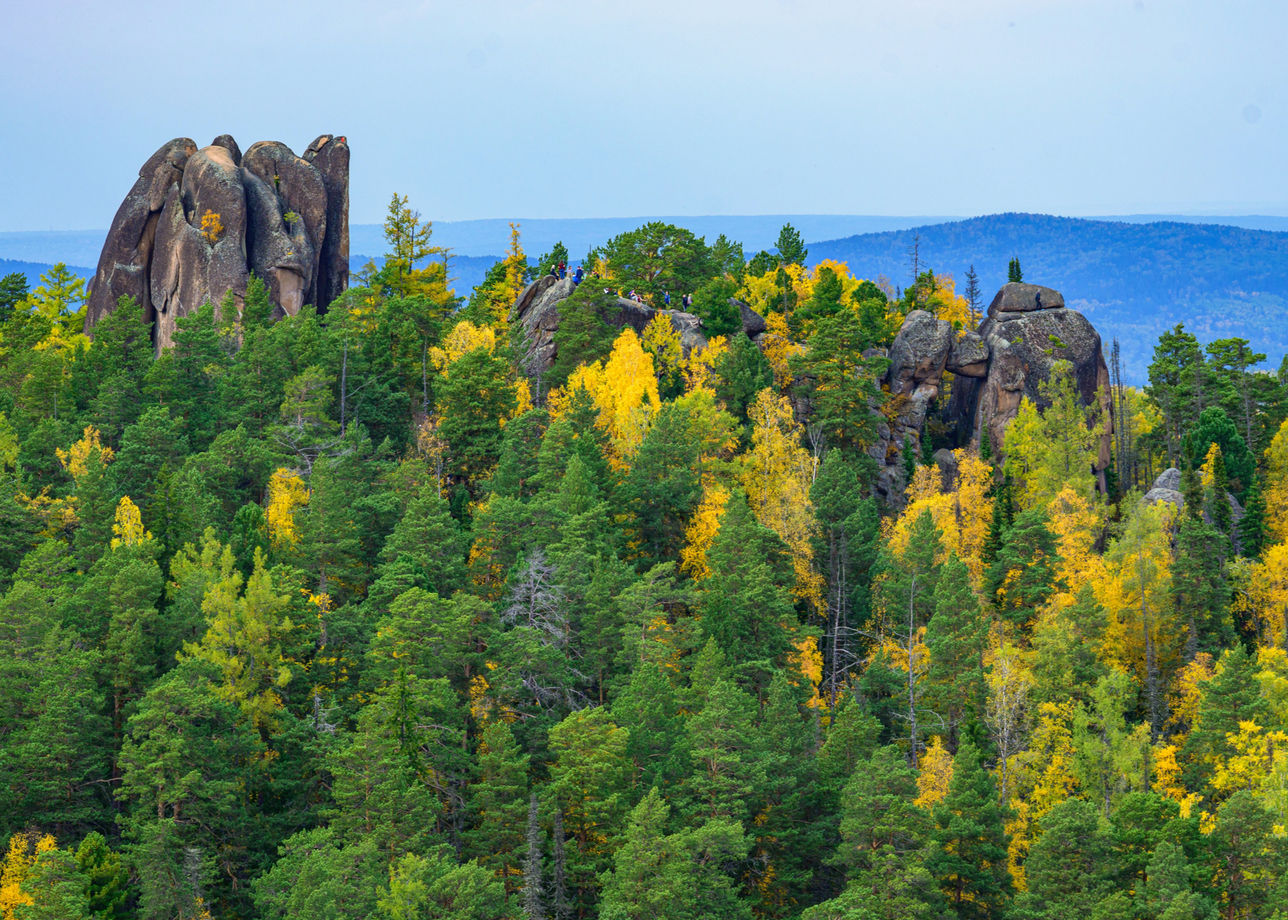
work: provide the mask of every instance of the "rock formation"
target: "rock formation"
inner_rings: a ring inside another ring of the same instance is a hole
[[[902,488],[902,448],[908,438],[918,443],[932,404],[940,394],[945,370],[954,374],[951,397],[943,413],[960,443],[977,443],[985,425],[995,452],[1000,452],[1008,424],[1014,419],[1024,396],[1045,408],[1039,388],[1058,359],[1070,361],[1081,398],[1088,404],[1099,399],[1104,419],[1096,467],[1103,487],[1103,471],[1111,461],[1112,425],[1108,370],[1102,353],[1100,335],[1083,315],[1065,307],[1062,295],[1052,289],[1024,283],[1007,283],[995,297],[978,332],[955,333],[950,324],[923,311],[910,312],[888,352],[890,363],[884,382],[894,400],[890,420],[880,426],[872,454],[879,467],[876,490],[890,501],[898,501]]]
[[[176,320],[193,312],[208,301],[218,306],[229,292],[239,311],[251,271],[266,282],[279,315],[294,315],[307,304],[322,310],[347,287],[349,248],[348,211],[349,150],[345,138],[322,135],[311,143],[301,158],[278,142],[257,142],[243,154],[232,136],[222,135],[200,150],[190,138],[177,138],[162,146],[144,165],[113,220],[90,289],[85,329],[88,335],[97,321],[115,308],[118,297],[128,294],[141,304],[158,350],[171,345]]]
[[[545,275],[527,287],[510,308],[509,322],[522,324],[528,347],[524,365],[526,372],[535,377],[545,373],[554,364],[557,348],[553,335],[559,324],[558,304],[573,293],[575,286],[571,277],[560,280],[551,275]],[[661,310],[621,297],[614,297],[609,308],[601,312],[601,317],[606,323],[619,329],[629,326],[639,333],[659,314],[667,316],[680,336],[680,343],[686,355],[694,349],[705,348],[707,343],[700,319],[694,314],[672,310]],[[764,327],[764,320],[745,305],[741,305],[744,325],[758,323],[762,332]],[[587,279],[583,284],[595,284],[595,279]]]
[[[954,374],[951,398],[941,414],[960,443],[978,443],[979,433],[986,426],[995,452],[1000,454],[1006,430],[1025,396],[1041,407],[1047,405],[1039,390],[1057,360],[1069,360],[1083,401],[1100,400],[1104,418],[1096,467],[1101,479],[1111,457],[1112,423],[1108,374],[1098,333],[1084,316],[1064,306],[1062,295],[1052,289],[1013,282],[999,290],[978,332],[957,333],[950,324],[920,309],[909,313],[889,350],[873,349],[866,355],[888,357],[889,365],[882,382],[892,398],[870,453],[879,465],[875,491],[888,502],[898,504],[904,490],[902,452],[907,440],[918,446],[928,417],[943,388],[945,373]],[[510,321],[521,325],[527,341],[526,372],[537,377],[553,366],[556,356],[555,332],[559,323],[558,307],[575,289],[571,279],[558,280],[548,274],[526,288],[511,308]],[[685,352],[707,345],[700,319],[692,314],[652,308],[618,296],[600,316],[618,329],[629,325],[639,333],[659,313],[667,315],[680,334]],[[758,343],[767,335],[764,319],[743,303],[733,300],[741,315],[744,332]],[[955,461],[948,451],[935,453],[946,485],[956,477]],[[807,399],[792,400],[799,416],[809,413]]]

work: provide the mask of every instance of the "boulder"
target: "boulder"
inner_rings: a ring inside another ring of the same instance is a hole
[[[150,299],[155,312],[154,333],[159,348],[172,343],[176,320],[191,311],[185,305],[204,303],[208,298],[218,306],[224,295],[232,292],[235,308],[239,310],[248,275],[242,244],[247,231],[246,204],[240,171],[227,147],[211,145],[188,157],[179,187],[171,189],[159,223],[150,281]]]
[[[985,424],[995,451],[1004,444],[1005,430],[1017,414],[1022,399],[1026,397],[1043,409],[1048,404],[1040,392],[1041,383],[1049,378],[1054,363],[1062,359],[1071,363],[1077,388],[1085,404],[1099,400],[1103,419],[1096,468],[1102,472],[1111,460],[1113,423],[1109,392],[1109,376],[1098,332],[1082,314],[1064,307],[1062,295],[1048,288],[1014,283],[1006,285],[994,300],[978,334],[989,352],[986,373],[963,374],[957,384],[947,413],[970,439],[976,439]]]
[[[980,335],[974,332],[967,331],[955,340],[947,360],[946,369],[957,375],[978,378],[987,376],[989,353],[987,345]]]
[[[890,392],[894,395],[910,395],[920,387],[929,385],[936,393],[954,343],[953,329],[948,322],[937,319],[927,311],[915,310],[908,313],[889,351],[890,366],[886,374]]]
[[[765,319],[747,304],[732,297],[729,302],[737,307],[740,315],[742,330],[748,337],[753,339],[766,331],[767,327]]]
[[[322,311],[348,287],[350,242],[348,219],[349,197],[349,170],[350,154],[346,138],[324,134],[314,140],[305,151],[304,158],[317,169],[325,189],[327,205],[326,220],[327,232],[323,238],[317,273],[316,305]]]
[[[180,137],[163,146],[147,162],[112,222],[91,287],[84,331],[91,336],[95,323],[113,310],[120,295],[129,294],[142,305],[145,319],[153,324],[153,337],[158,351],[171,344],[176,321],[209,301],[219,307],[230,294],[232,307],[240,311],[251,270],[266,281],[278,316],[296,313],[308,304],[323,310],[348,284],[348,148],[344,138],[321,135],[301,158],[278,142],[257,142],[243,154],[232,136],[222,135],[200,151],[192,140]]]
[[[1009,282],[998,291],[988,309],[987,316],[992,317],[1000,313],[1022,313],[1050,309],[1065,308],[1065,303],[1061,293],[1052,289],[1037,285],[1019,282]]]
[[[959,466],[956,455],[951,451],[945,448],[940,448],[933,452],[933,458],[940,471],[942,489],[947,493],[955,488],[959,470]]]
[[[1169,468],[1158,477],[1149,491],[1143,496],[1142,501],[1148,505],[1164,502],[1169,503],[1179,510],[1183,508],[1185,504],[1184,494],[1180,491],[1181,479],[1181,472],[1175,468]]]

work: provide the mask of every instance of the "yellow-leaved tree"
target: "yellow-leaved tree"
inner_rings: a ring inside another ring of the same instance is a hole
[[[1284,420],[1265,452],[1265,486],[1264,491],[1266,542],[1288,542],[1288,420]]]
[[[1255,625],[1261,643],[1268,647],[1288,648],[1288,543],[1279,542],[1265,550],[1260,560],[1238,559],[1231,562],[1230,569],[1235,591],[1235,611],[1242,614],[1242,619]]]
[[[1095,545],[1105,525],[1105,504],[1094,498],[1065,485],[1047,504],[1048,527],[1056,539],[1058,555],[1055,566],[1056,583],[1059,589],[1051,601],[1067,607],[1083,586],[1103,577],[1103,560],[1101,555],[1095,552]]]
[[[710,575],[707,554],[718,532],[720,519],[730,496],[729,491],[715,482],[704,486],[703,499],[693,513],[685,532],[685,543],[680,552],[680,568],[696,581],[701,581]]]
[[[616,339],[609,357],[604,361],[578,367],[571,375],[563,391],[550,394],[551,418],[557,418],[567,409],[573,392],[580,387],[590,396],[598,411],[597,425],[608,434],[610,450],[609,460],[617,470],[629,467],[660,404],[657,380],[654,371],[652,356],[646,352],[634,330],[627,326]]]
[[[1096,480],[1093,468],[1097,460],[1102,421],[1099,401],[1088,407],[1083,405],[1069,361],[1056,361],[1048,378],[1040,384],[1040,392],[1049,407],[1041,411],[1026,397],[1005,433],[1005,468],[1016,484],[1017,504],[1022,511],[1047,506],[1054,497],[1067,488],[1084,497],[1095,496]]]
[[[30,833],[19,833],[12,836],[0,870],[0,920],[21,920],[23,907],[35,904],[33,893],[24,889],[24,883],[39,856],[56,848],[55,839],[49,835],[38,836]]]
[[[718,377],[716,367],[728,350],[727,339],[723,336],[717,336],[709,340],[706,347],[692,351],[683,365],[686,390],[690,392],[700,389],[714,390]]]
[[[981,556],[991,520],[991,501],[988,496],[992,481],[991,468],[973,451],[962,448],[953,452],[958,465],[958,475],[952,491],[944,493],[939,466],[919,466],[907,488],[905,507],[895,520],[889,536],[891,549],[901,553],[909,540],[912,526],[921,513],[928,511],[940,532],[943,556],[953,553],[965,563],[977,588],[981,583],[983,571]]]
[[[1007,823],[1007,830],[1011,837],[1008,852],[1008,865],[1017,888],[1023,891],[1026,886],[1023,866],[1032,843],[1038,834],[1041,819],[1053,808],[1075,793],[1078,783],[1073,771],[1075,751],[1071,726],[1074,706],[1071,701],[1041,703],[1037,708],[1036,718],[1026,748],[1016,755],[1011,765],[1011,816]]]
[[[128,496],[124,496],[118,504],[113,525],[113,537],[110,544],[113,549],[122,546],[131,546],[150,539],[153,535],[144,528],[139,509]]]
[[[1105,553],[1106,577],[1095,585],[1097,598],[1110,614],[1107,648],[1124,670],[1134,675],[1144,691],[1151,733],[1156,737],[1162,729],[1166,714],[1166,690],[1170,676],[1181,660],[1184,632],[1177,623],[1171,599],[1171,519],[1175,509],[1168,503],[1147,504],[1140,502],[1131,513],[1121,535]]]
[[[295,512],[308,504],[309,495],[307,487],[299,474],[294,470],[279,468],[273,474],[268,483],[268,493],[265,511],[266,523],[271,544],[277,548],[293,546],[298,540],[298,533],[295,521]]]
[[[211,662],[223,676],[217,691],[222,698],[238,706],[249,721],[267,738],[277,729],[276,713],[283,707],[282,691],[292,678],[292,666],[283,649],[283,639],[294,627],[288,616],[290,598],[275,586],[262,551],[256,548],[252,574],[244,583],[230,548],[224,547],[220,556],[218,578],[208,585],[201,606],[207,622],[207,631],[199,643],[185,643],[181,656]]]
[[[747,412],[753,426],[752,445],[743,458],[742,484],[757,520],[780,536],[790,549],[795,577],[794,596],[822,610],[824,582],[814,567],[814,547],[818,526],[809,494],[816,470],[815,458],[800,443],[802,427],[795,419],[789,401],[766,388],[758,394]]]

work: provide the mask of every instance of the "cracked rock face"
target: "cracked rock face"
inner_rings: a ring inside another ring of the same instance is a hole
[[[1065,307],[1060,292],[1034,284],[1008,283],[998,292],[978,333],[955,333],[950,324],[923,311],[910,311],[889,351],[891,363],[884,381],[898,409],[890,423],[881,425],[880,438],[870,452],[879,465],[876,489],[888,501],[898,504],[902,491],[902,451],[905,440],[919,441],[932,401],[940,394],[944,372],[954,373],[951,398],[944,414],[964,441],[976,442],[986,426],[995,452],[1000,452],[1007,428],[1016,415],[1025,396],[1044,409],[1047,404],[1038,390],[1057,360],[1070,361],[1079,393],[1086,405],[1098,400],[1104,413],[1096,468],[1101,473],[1110,463],[1113,431],[1107,367],[1103,357],[1100,336],[1084,315]]]
[[[85,330],[90,335],[95,323],[114,309],[120,296],[129,295],[141,304],[158,351],[172,344],[176,321],[210,302],[219,308],[228,294],[240,312],[250,272],[255,272],[267,285],[278,316],[295,314],[308,305],[323,311],[347,286],[349,246],[348,219],[348,147],[345,138],[324,134],[311,143],[302,158],[278,142],[257,142],[243,154],[233,137],[224,134],[202,149],[186,137],[170,141],[149,158],[112,221],[90,289]]]

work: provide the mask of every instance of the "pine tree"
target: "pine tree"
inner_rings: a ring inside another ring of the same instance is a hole
[[[997,789],[992,776],[983,766],[979,750],[969,738],[964,738],[958,750],[947,796],[934,808],[936,827],[931,836],[935,845],[925,857],[926,868],[936,877],[958,916],[966,920],[998,920],[1003,916],[1011,895],[1012,883],[1007,867],[1007,850],[1009,838],[1004,825],[1005,811],[998,803]]]
[[[1190,661],[1199,651],[1218,652],[1233,633],[1229,611],[1231,592],[1222,558],[1212,549],[1223,542],[1219,531],[1197,515],[1185,514],[1182,519],[1175,538],[1175,557],[1171,569],[1170,591],[1177,619],[1186,624],[1185,654]]]
[[[972,327],[978,326],[980,313],[979,308],[982,293],[979,283],[979,279],[972,263],[965,274],[966,284],[963,293],[969,306]],[[981,455],[983,459],[988,460],[981,449]]]
[[[1067,917],[1093,917],[1100,902],[1114,892],[1114,852],[1111,838],[1101,830],[1101,817],[1095,806],[1083,800],[1070,798],[1059,803],[1041,819],[1042,833],[1033,844],[1025,865],[1027,888],[1016,900],[1014,915],[1030,920],[1060,920]]]
[[[1023,280],[1022,272],[1020,264],[1020,260],[1016,257],[1012,257],[1008,266],[1008,282],[1017,283]]]
[[[530,851],[532,842],[526,839],[524,822],[528,810],[525,804],[529,755],[520,752],[508,723],[498,718],[483,729],[477,760],[477,779],[470,789],[470,811],[474,818],[474,825],[468,835],[469,854],[501,878],[510,895],[516,890],[514,884],[523,869],[525,845]],[[540,857],[538,841],[538,867]]]

